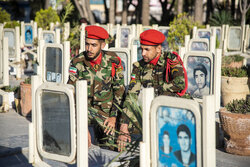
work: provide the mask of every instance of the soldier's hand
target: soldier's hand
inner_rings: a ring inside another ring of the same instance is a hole
[[[107,118],[104,122],[104,126],[106,126],[105,131],[104,129],[104,134],[105,132],[107,136],[109,134],[113,135],[115,129],[116,117],[111,117]]]
[[[88,149],[91,145],[91,136],[89,130],[88,133]]]
[[[128,124],[122,124],[120,128],[120,135],[118,137],[118,142],[117,140],[118,146],[118,151],[122,151],[126,149],[125,148],[128,142],[131,142],[131,138],[130,134],[128,130]]]

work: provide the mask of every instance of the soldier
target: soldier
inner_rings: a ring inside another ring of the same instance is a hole
[[[129,98],[131,95],[134,99],[138,99],[139,94],[142,87],[146,88],[153,87],[154,89],[155,96],[163,95],[176,96],[181,96],[186,92],[187,79],[185,76],[185,69],[183,68],[182,61],[176,52],[171,53],[169,52],[162,53],[162,48],[161,44],[165,41],[165,36],[160,32],[156,30],[151,29],[145,31],[140,35],[140,39],[142,54],[143,59],[133,64],[133,68],[131,76],[131,79],[126,97],[124,104],[124,111],[127,115],[131,115],[128,110],[128,105],[132,106],[131,101]],[[128,139],[129,138],[125,136],[120,134],[119,139],[120,142],[119,149],[123,149]],[[127,118],[123,115],[121,119],[122,123],[128,124]],[[186,85],[184,84],[186,80]]]
[[[73,84],[78,80],[87,80],[88,90],[88,101],[89,119],[89,123],[94,126],[95,134],[100,145],[106,141],[100,140],[110,134],[112,135],[115,129],[116,122],[116,118],[118,113],[118,109],[116,105],[120,106],[121,104],[125,89],[124,84],[124,77],[122,71],[121,59],[113,52],[110,52],[102,50],[106,45],[105,41],[109,38],[107,31],[101,27],[92,25],[85,28],[86,34],[85,51],[79,54],[79,55],[72,59],[70,66],[69,73],[69,79],[68,83]],[[89,135],[89,141],[90,139],[90,133]]]

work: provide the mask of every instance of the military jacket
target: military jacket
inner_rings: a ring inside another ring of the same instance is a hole
[[[118,108],[113,104],[115,103],[120,107],[125,89],[124,84],[124,77],[122,71],[122,66],[119,58],[114,52],[110,52],[102,51],[102,58],[100,66],[95,66],[95,70],[91,65],[89,61],[85,58],[86,52],[82,52],[81,54],[76,57],[72,59],[70,66],[69,80],[68,83],[73,84],[78,80],[87,80],[88,90],[88,107],[93,109],[94,108],[100,118],[101,117],[103,120],[108,117],[117,116]],[[112,67],[115,72],[112,77]]]
[[[155,96],[164,95],[175,96],[179,96],[175,93],[177,93],[184,89],[185,87],[185,78],[183,68],[176,55],[172,53],[168,52],[164,53],[162,53],[156,65],[145,63],[143,59],[139,61],[134,63],[129,86],[126,98],[124,104],[124,110],[126,113],[128,109],[127,105],[133,106],[131,105],[132,101],[128,98],[132,95],[133,99],[137,99],[140,92],[142,88],[148,88],[153,87],[154,89]],[[171,65],[170,66],[170,70],[166,76],[166,71],[167,73],[166,67],[167,61],[174,62],[176,62]],[[124,115],[123,118],[124,120]]]

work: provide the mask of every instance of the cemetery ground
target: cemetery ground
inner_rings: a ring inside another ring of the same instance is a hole
[[[8,112],[4,113],[0,113],[0,167],[30,167],[33,165],[28,163],[29,154],[28,141],[29,137],[28,130],[29,122],[31,121],[31,117],[24,117],[19,113],[17,113],[16,109],[12,107]],[[216,167],[249,167],[250,163],[250,156],[243,156],[233,155],[225,152],[222,146],[217,147],[216,152]],[[89,166],[103,166],[107,162],[114,158],[117,154],[113,152],[101,149],[95,146],[91,146],[89,150]],[[67,166],[72,167],[77,165],[67,165],[62,163],[54,162],[56,161],[44,160],[49,164],[54,167],[63,166],[61,167]],[[10,85],[18,85],[23,80],[17,80],[12,76],[10,76]],[[118,166],[116,163],[112,166]],[[215,119],[218,121],[218,118]]]

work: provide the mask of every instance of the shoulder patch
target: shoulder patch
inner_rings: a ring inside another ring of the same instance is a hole
[[[139,67],[140,65],[140,63],[139,62],[135,62],[134,64],[133,62],[133,67]]]
[[[72,61],[75,65],[76,63],[84,61],[85,57],[83,53],[80,54],[74,58],[73,57]]]

